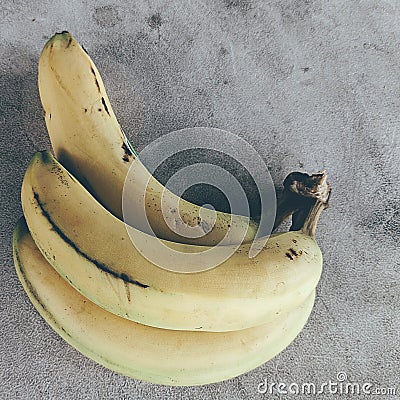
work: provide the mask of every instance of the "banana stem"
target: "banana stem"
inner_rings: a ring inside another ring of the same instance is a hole
[[[314,200],[314,204],[309,211],[307,215],[304,219],[304,221],[301,228],[301,231],[305,234],[314,238],[315,237],[316,229],[319,218],[322,211],[328,207],[328,203],[324,203],[319,200]],[[295,215],[292,217],[296,217]],[[293,230],[292,228],[291,226],[291,230]]]
[[[320,215],[323,209],[327,208],[330,192],[330,188],[326,181],[327,175],[325,171],[310,175],[299,172],[293,172],[286,177],[283,184],[284,189],[278,200],[276,216],[273,231],[285,220],[292,215],[292,225],[290,230],[301,230],[310,236],[314,237],[317,223]]]
[[[295,213],[299,211],[303,204],[303,199],[300,198],[300,196],[296,195],[288,189],[286,187],[278,197],[275,220],[274,224],[273,231],[279,227],[283,222]]]
[[[317,224],[322,211],[328,207],[331,189],[327,181],[327,174],[325,170],[312,175],[295,172],[288,175],[284,182],[285,189],[293,194],[293,201],[297,198],[297,209],[293,213],[292,220],[291,231],[300,230],[305,234],[315,238]]]

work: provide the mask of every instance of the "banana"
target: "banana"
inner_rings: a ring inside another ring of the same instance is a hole
[[[297,307],[308,298],[318,283],[322,269],[322,254],[314,238],[300,230],[272,235],[256,257],[248,258],[250,244],[242,244],[231,249],[227,246],[217,246],[213,248],[164,241],[130,227],[102,207],[70,173],[48,152],[38,152],[33,157],[24,177],[21,194],[23,211],[33,239],[49,263],[83,295],[98,305],[115,314],[148,325],[163,328],[184,330],[229,331],[247,328],[269,322],[281,314]],[[146,249],[151,249],[160,266],[192,268],[221,259],[218,267],[191,274],[180,273],[158,267],[144,256]],[[230,258],[226,257],[226,248],[234,253]],[[135,244],[130,240],[133,234]]]
[[[157,237],[177,242],[201,245],[215,245],[224,239],[224,244],[233,244],[252,241],[257,232],[258,224],[246,217],[219,212],[195,205],[176,196],[157,181],[137,158],[135,152],[122,131],[113,111],[102,80],[96,67],[86,52],[68,32],[62,32],[53,36],[46,44],[40,56],[38,77],[40,97],[45,113],[45,119],[54,152],[59,161],[89,190],[94,197],[116,216],[122,219],[122,193],[129,168],[135,162],[133,191],[128,195],[134,209],[144,209],[147,219],[135,221],[135,227],[150,234],[149,225]]]
[[[303,328],[312,310],[315,294],[313,290],[301,305],[289,312],[281,315],[272,322],[254,328],[222,333],[179,331],[155,328],[133,322],[109,313],[86,299],[61,278],[45,259],[35,245],[22,217],[14,230],[13,249],[16,271],[21,282],[33,305],[48,324],[67,342],[83,354],[104,366],[119,373],[138,379],[154,383],[177,386],[209,384],[231,378],[249,371],[266,362],[279,353],[291,343]]]

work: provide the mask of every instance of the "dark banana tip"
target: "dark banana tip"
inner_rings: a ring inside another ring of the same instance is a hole
[[[14,246],[16,246],[19,240],[26,236],[29,232],[26,222],[24,217],[20,217],[15,226],[13,233],[13,242]]]
[[[43,151],[38,152],[38,157],[40,157],[43,162],[43,163],[47,163],[52,162],[54,158],[52,154],[49,151],[45,150]]]
[[[54,47],[61,48],[67,48],[71,45],[73,41],[73,37],[72,36],[68,31],[64,30],[65,31],[55,33],[47,42],[44,47],[44,49],[50,48],[50,52]]]
[[[44,151],[39,151],[34,154],[31,159],[27,169],[27,172],[33,167],[37,164],[47,164],[53,162],[54,158],[52,154],[48,151],[46,150]]]

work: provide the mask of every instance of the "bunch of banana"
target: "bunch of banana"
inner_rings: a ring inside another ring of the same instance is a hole
[[[306,323],[314,303],[314,290],[308,297],[305,302],[296,308],[277,317],[273,322],[253,328],[221,333],[168,330],[151,327],[119,317],[100,308],[73,289],[50,265],[42,255],[33,241],[22,218],[17,225],[14,235],[14,254],[17,273],[30,299],[41,315],[60,336],[85,355],[105,366],[120,373],[139,379],[166,385],[199,385],[224,380],[246,372],[265,362],[283,350],[298,334]]]
[[[153,202],[145,209],[156,237],[142,231],[140,226],[128,226],[121,218],[122,193],[129,165],[137,157],[121,130],[110,105],[99,73],[87,54],[68,32],[53,35],[44,48],[39,61],[39,87],[49,133],[56,157],[45,151],[34,154],[24,177],[21,194],[24,217],[15,227],[13,243],[15,265],[21,282],[34,306],[53,329],[78,350],[106,367],[135,378],[168,385],[197,385],[220,381],[242,374],[269,360],[293,341],[305,324],[313,307],[315,292],[322,270],[322,254],[314,238],[316,225],[321,211],[327,206],[330,191],[324,172],[316,175],[292,174],[284,181],[289,200],[278,208],[277,223],[294,213],[292,231],[272,235],[268,238],[254,239],[258,225],[243,216],[218,213],[212,230],[200,237],[187,239],[183,235],[185,223],[192,226],[199,222],[199,213],[206,223],[214,219],[214,213],[185,201],[168,192],[166,197],[173,209],[179,201],[179,212],[184,222],[181,230],[171,231],[160,208],[166,189],[142,166],[129,184],[148,182],[145,199],[140,191],[131,191],[138,207],[143,206],[146,196],[152,195]],[[158,266],[144,256],[144,248],[154,249]],[[252,239],[259,252],[253,259],[248,256]],[[230,239],[228,246],[213,246],[228,234]],[[217,258],[219,266],[199,272],[199,266],[213,264]],[[177,218],[171,211],[165,218]],[[228,258],[224,257],[228,249],[233,254]]]

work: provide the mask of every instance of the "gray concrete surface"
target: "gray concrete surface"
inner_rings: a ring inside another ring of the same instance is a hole
[[[259,1],[255,0],[149,1],[124,2],[119,0],[100,1],[5,1],[0,5],[0,100],[1,168],[0,191],[1,202],[0,335],[0,399],[298,399],[312,396],[257,393],[258,385],[264,381],[291,384],[335,382],[340,371],[347,374],[347,382],[370,383],[375,387],[397,387],[397,396],[344,395],[340,398],[399,398],[400,332],[399,262],[400,218],[399,200],[400,126],[400,1],[325,1],[321,0]],[[129,138],[139,150],[162,135],[179,128],[198,126],[218,127],[240,135],[255,146],[269,167],[274,181],[278,184],[292,170],[314,171],[324,168],[328,170],[333,191],[331,206],[320,219],[317,237],[326,259],[313,314],[300,336],[281,354],[256,370],[226,382],[195,388],[168,388],[129,379],[107,370],[82,356],[58,337],[33,309],[16,277],[11,256],[11,237],[13,226],[22,213],[19,194],[23,173],[34,151],[50,148],[38,95],[36,75],[39,53],[47,38],[64,29],[70,31],[86,48],[100,69],[116,113]],[[320,399],[339,398],[326,393]]]

